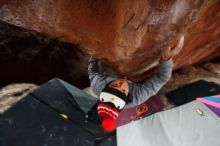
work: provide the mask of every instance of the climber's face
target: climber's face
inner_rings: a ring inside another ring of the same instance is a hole
[[[107,86],[113,88],[114,88],[120,91],[126,95],[127,96],[129,92],[128,81],[129,80],[123,79],[119,79],[117,80],[116,80],[112,82]]]

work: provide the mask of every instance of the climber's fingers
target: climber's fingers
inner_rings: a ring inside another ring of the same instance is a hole
[[[169,46],[163,50],[161,55],[161,59],[164,60],[170,60],[168,59],[172,58],[173,52],[172,54],[171,47]]]

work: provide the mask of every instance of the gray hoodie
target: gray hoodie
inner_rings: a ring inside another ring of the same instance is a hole
[[[131,81],[128,81],[129,89],[129,98],[131,102],[127,103],[124,108],[129,108],[140,104],[144,102],[157,93],[166,82],[170,79],[172,72],[172,67],[173,63],[172,59],[167,60],[169,61],[160,61],[159,71],[150,78],[145,80],[141,83],[135,83]],[[106,86],[109,83],[113,81],[119,79],[117,78],[103,75],[98,73],[98,66],[97,61],[95,58],[91,57],[89,60],[88,71],[89,78],[91,87],[96,95],[99,96],[101,92]]]

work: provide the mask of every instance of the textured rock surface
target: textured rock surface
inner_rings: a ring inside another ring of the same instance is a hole
[[[185,35],[186,39],[184,47],[178,56],[175,57],[175,68],[183,67],[195,63],[210,59],[220,55],[220,4],[219,0],[130,0],[97,0],[93,1],[89,0],[40,0],[36,1],[24,0],[0,0],[0,19],[9,23],[29,29],[45,33],[60,40],[79,45],[83,51],[94,55],[99,58],[109,62],[118,73],[123,76],[133,77],[142,73],[154,67],[157,63],[160,57],[160,50],[169,45],[174,46],[177,41],[178,37],[181,33]]]

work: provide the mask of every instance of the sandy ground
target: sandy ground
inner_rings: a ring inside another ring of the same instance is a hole
[[[37,87],[37,85],[24,83],[20,83],[18,84],[11,84],[2,88],[0,91],[0,113],[2,113],[8,109],[14,104],[20,100],[31,91]]]
[[[166,110],[173,107],[173,105],[167,101],[167,99],[164,94],[165,93],[179,87],[197,80],[203,79],[204,80],[215,82],[220,84],[220,62],[214,62],[210,63],[206,63],[200,65],[190,66],[184,69],[174,72],[171,78],[167,84],[163,87],[159,93],[160,97],[161,95],[161,99],[167,106]],[[20,83],[18,84],[11,84],[0,89],[0,113],[1,113],[8,109],[14,104],[24,97],[27,93],[31,91],[37,87],[37,85],[24,83]]]

